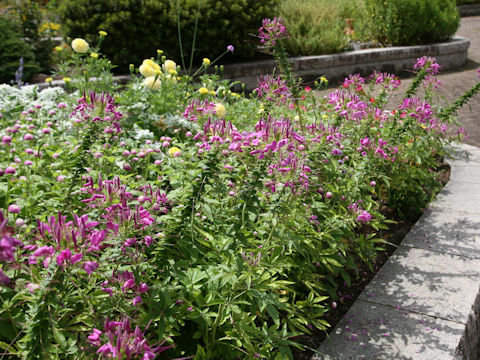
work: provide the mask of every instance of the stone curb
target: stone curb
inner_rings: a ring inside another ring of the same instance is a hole
[[[438,63],[442,65],[442,70],[456,68],[463,66],[467,59],[467,54],[470,43],[469,39],[455,35],[449,42],[425,45],[369,49],[350,51],[337,54],[314,56],[295,57],[288,59],[296,76],[308,81],[324,76],[330,81],[342,79],[350,74],[358,73],[369,76],[374,70],[393,73],[397,74],[406,70],[411,70],[419,57],[426,56],[436,57]],[[271,74],[275,67],[275,60],[266,60],[261,61],[224,65],[224,77],[233,81],[239,81],[245,83],[246,90],[251,91],[256,87],[258,78],[262,75]],[[40,90],[52,86],[66,86],[62,80],[54,80],[51,85],[44,83],[36,84]],[[123,84],[129,81],[130,75],[115,76],[118,82]]]
[[[476,16],[480,15],[480,4],[465,4],[457,6],[459,13],[461,17]]]
[[[466,208],[474,208],[475,212],[450,209],[449,202],[455,202],[459,191],[473,183],[459,179],[450,181],[406,236],[402,243],[361,294],[344,317],[320,347],[311,360],[378,359],[401,359],[430,360],[436,359],[477,360],[480,354],[480,267],[480,210],[480,204],[474,199],[463,199]],[[453,175],[468,166],[470,171],[477,174],[475,185],[480,187],[480,148],[462,144],[455,147],[453,159],[447,159]]]
[[[329,55],[295,57],[288,59],[295,75],[309,81],[324,75],[329,81],[341,79],[351,74],[359,73],[365,75],[370,75],[374,70],[398,74],[403,71],[412,69],[418,58],[426,55],[436,57],[438,63],[442,64],[443,70],[461,67],[465,64],[470,43],[469,39],[455,35],[450,41],[425,45],[368,49],[358,50]],[[257,77],[272,73],[275,67],[275,61],[271,60],[225,65],[224,77],[245,83],[247,89],[251,90],[257,86]]]

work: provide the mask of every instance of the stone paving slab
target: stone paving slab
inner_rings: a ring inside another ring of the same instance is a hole
[[[419,313],[465,324],[477,294],[480,277],[480,259],[465,258],[465,257],[409,247],[401,245],[390,258],[360,295],[360,299]]]
[[[454,159],[447,159],[447,162],[452,166],[466,166],[471,165],[476,163],[480,165],[480,148],[474,147],[466,144],[462,144],[458,151],[454,152]]]
[[[318,350],[318,354],[313,356],[312,360],[384,359],[389,360],[393,359],[426,360],[439,360],[452,359],[459,339],[462,335],[464,325],[457,323],[423,315],[366,301],[357,300],[345,316],[337,325],[330,336]]]
[[[449,182],[437,196],[436,201],[429,207],[440,209],[448,209],[456,211],[462,211],[475,214],[480,214],[480,177],[478,183],[472,183],[450,180]]]
[[[480,165],[460,165],[456,164],[452,167],[455,167],[455,171],[451,175],[450,180],[462,182],[478,183],[480,179]]]
[[[445,253],[480,259],[480,215],[443,209],[428,208],[419,220],[410,231],[402,242],[402,245],[429,250],[433,250]]]

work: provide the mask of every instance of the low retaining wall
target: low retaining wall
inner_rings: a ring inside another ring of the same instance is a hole
[[[449,42],[415,46],[379,48],[358,50],[329,55],[295,57],[288,59],[296,76],[308,81],[314,80],[321,76],[325,76],[330,82],[340,80],[351,74],[359,73],[363,75],[370,75],[374,70],[398,74],[412,69],[418,58],[426,55],[436,57],[438,63],[442,65],[442,70],[453,69],[463,66],[467,59],[467,54],[470,43],[470,39],[454,36]],[[257,85],[257,80],[261,75],[272,74],[276,64],[274,60],[261,61],[224,65],[224,78],[245,83],[246,89],[251,92]],[[114,77],[118,82],[123,84],[129,81],[130,75]],[[64,86],[64,82],[60,80],[52,81],[53,86]],[[51,85],[46,83],[39,83],[39,89],[43,89]]]
[[[476,16],[480,15],[480,3],[478,4],[468,4],[460,5],[457,7],[459,11],[461,17]]]
[[[309,81],[324,75],[330,81],[342,79],[350,74],[358,73],[369,76],[374,70],[398,74],[407,70],[411,70],[417,59],[425,55],[436,57],[443,70],[462,67],[467,59],[467,52],[470,45],[470,39],[454,36],[450,41],[442,43],[414,46],[379,48],[351,51],[329,55],[295,57],[288,59],[295,75]],[[224,73],[226,78],[245,83],[247,89],[251,90],[257,86],[257,78],[263,75],[272,73],[276,65],[272,59],[263,61],[226,65]]]

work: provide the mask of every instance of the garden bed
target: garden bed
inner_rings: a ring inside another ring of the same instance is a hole
[[[364,277],[388,243],[392,220],[415,220],[440,186],[438,179],[439,162],[446,153],[445,144],[452,139],[450,131],[463,134],[451,115],[471,96],[452,106],[442,108],[430,105],[440,66],[433,57],[418,58],[413,70],[418,74],[398,107],[385,111],[400,81],[394,74],[376,72],[367,78],[352,74],[325,98],[316,98],[314,89],[296,82],[280,43],[286,36],[281,20],[265,20],[258,37],[274,51],[282,76],[264,76],[250,96],[233,92],[231,83],[208,71],[212,61],[205,59],[195,78],[180,75],[178,65],[157,53],[157,59],[145,59],[138,69],[131,68],[133,79],[119,91],[111,75],[112,64],[83,39],[74,39],[62,69],[69,78],[64,89],[0,86],[0,206],[0,233],[2,237],[0,295],[5,304],[0,312],[1,346],[13,358],[89,359],[98,356],[152,359],[158,356],[185,359],[293,359],[292,349],[314,329],[321,331],[328,329],[328,313],[347,302],[358,276]]]

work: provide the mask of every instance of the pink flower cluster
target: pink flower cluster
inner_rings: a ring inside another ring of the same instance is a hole
[[[115,98],[106,93],[102,93],[98,94],[92,91],[89,92],[89,97],[87,98],[86,94],[78,100],[78,104],[70,115],[75,123],[87,122],[88,121],[105,123],[104,133],[109,134],[113,133],[117,134],[121,132],[121,126],[119,122],[123,116],[120,112],[116,110],[115,102]]]
[[[215,107],[216,107],[215,103],[211,102],[207,100],[193,99],[195,100],[190,101],[188,105],[182,115],[184,117],[189,120],[193,122],[197,122],[201,116],[209,116],[215,113]]]
[[[259,99],[268,101],[272,102],[276,104],[285,104],[292,96],[291,92],[287,85],[286,81],[279,77],[275,77],[268,75],[262,76],[258,79],[258,86],[254,91],[256,92]]]
[[[427,74],[432,75],[437,75],[439,71],[440,65],[437,63],[436,58],[432,57],[423,56],[423,57],[417,59],[417,61],[415,65],[414,64],[414,69],[419,70],[424,68]]]
[[[94,328],[92,332],[88,337],[88,342],[98,348],[96,352],[105,358],[114,359],[138,359],[140,356],[142,360],[152,360],[160,353],[174,346],[172,345],[153,347],[148,344],[148,341],[137,325],[133,331],[128,318],[124,318],[120,321],[111,321],[107,318],[105,321],[103,331]]]
[[[287,31],[283,19],[281,18],[274,17],[274,19],[272,20],[268,18],[263,19],[262,25],[259,29],[259,34],[260,42],[266,46],[271,47],[276,45],[278,40],[287,37]]]
[[[376,85],[383,84],[384,88],[389,89],[395,89],[399,87],[401,83],[397,76],[393,75],[393,74],[377,72],[375,71],[371,76],[371,77]]]
[[[5,262],[15,262],[15,253],[18,247],[22,246],[22,242],[13,237],[13,229],[7,226],[8,218],[4,217],[3,213],[0,209],[0,261]],[[11,280],[3,273],[4,272],[0,268],[0,282],[7,283]]]

